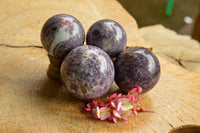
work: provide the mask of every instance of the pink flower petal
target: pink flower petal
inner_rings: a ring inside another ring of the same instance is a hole
[[[123,120],[128,120],[128,118],[126,117],[122,117]]]
[[[97,117],[100,118],[100,111],[98,106],[97,109]]]
[[[141,101],[141,97],[139,95],[137,99],[136,100],[138,105]]]
[[[113,111],[113,115],[116,117],[121,118],[121,117],[118,111],[114,110]]]
[[[142,91],[142,88],[141,87],[137,87],[137,91],[139,95]]]
[[[132,96],[131,100],[133,103],[137,101],[134,96],[133,98]]]
[[[91,107],[91,102],[87,104],[87,107]]]
[[[131,115],[132,113],[132,111],[130,110],[127,110],[119,112],[121,113],[122,119],[124,119]]]
[[[117,93],[115,93],[111,95],[110,98],[112,98],[117,97]]]
[[[104,120],[110,117],[110,108],[105,107],[101,107],[99,110],[100,112],[100,120]]]
[[[133,88],[132,90],[128,92],[128,95],[130,95],[136,92],[137,90],[137,88]]]
[[[119,102],[117,107],[117,111],[118,111],[122,108],[121,107],[122,102]]]
[[[127,98],[120,98],[119,97],[118,102],[120,102],[124,103],[125,102],[129,102],[131,100]]]
[[[122,96],[122,94],[120,92],[117,97],[118,97],[118,98]]]
[[[126,98],[121,98],[117,101],[122,103],[121,106],[121,110],[128,110],[133,108],[132,101],[130,99]]]
[[[93,116],[95,119],[99,119],[100,118],[100,114],[99,107],[97,107],[97,108],[92,110]]]
[[[109,98],[108,96],[107,99],[108,101],[112,101],[113,99],[117,97],[117,93],[112,94]]]
[[[103,106],[106,107],[110,106],[110,103],[106,104]]]
[[[93,103],[89,102],[91,103],[88,103],[86,108],[84,109],[87,111],[91,111],[92,109],[92,105],[91,104]]]
[[[121,109],[121,110],[125,110],[123,111],[128,110],[133,108],[133,106],[131,107],[124,107],[122,104]]]
[[[91,108],[85,108],[86,111],[91,111]]]
[[[114,109],[116,107],[114,102],[111,102],[111,105]]]
[[[136,96],[142,92],[142,88],[140,87],[136,87],[138,88],[133,88],[132,90],[128,92],[128,95],[131,95]]]
[[[116,123],[117,123],[117,121],[116,117],[113,117],[113,122]]]
[[[102,115],[100,116],[100,120],[104,120],[108,118],[109,118],[110,114],[106,115]]]
[[[134,114],[137,115],[137,111],[133,111]]]

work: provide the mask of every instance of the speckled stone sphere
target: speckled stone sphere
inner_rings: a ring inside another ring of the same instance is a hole
[[[58,14],[48,19],[43,26],[41,33],[41,40],[42,44],[49,54],[55,57],[60,58],[64,58],[67,53],[74,48],[80,46],[84,44],[85,37],[85,33],[83,27],[79,21],[77,19],[70,15],[64,14]]]
[[[93,46],[87,46],[89,45],[85,46],[80,46],[76,48],[69,52],[63,61],[62,65],[61,66],[61,78],[70,94],[74,96],[79,99],[83,99],[85,100],[97,98],[102,96],[109,90],[112,85],[114,78],[114,67],[113,63],[111,59],[104,51],[97,47]]]
[[[148,91],[154,87],[158,81],[160,76],[160,64],[158,59],[150,50],[140,47],[135,47],[133,48],[129,48],[125,50],[121,53],[119,55],[116,59],[114,64],[115,66],[115,81],[119,88],[126,92],[130,91],[132,88],[140,86],[143,90],[143,94],[144,93]]]
[[[127,39],[125,31],[121,25],[113,20],[105,19],[106,20],[102,20],[98,21],[92,25],[89,29],[87,33],[86,39],[87,45],[91,45],[96,46],[102,49],[112,58],[116,57],[119,53],[123,51],[126,45]]]

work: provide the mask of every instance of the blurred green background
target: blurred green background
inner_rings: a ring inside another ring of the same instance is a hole
[[[139,26],[140,27],[157,24],[161,24],[180,33],[185,34],[190,34],[193,24],[188,24],[184,22],[184,16],[188,16],[192,18],[194,23],[197,14],[199,10],[199,0],[175,0],[174,3],[172,10],[172,14],[170,18],[166,17],[165,12],[168,1],[169,0],[118,0],[121,4],[136,20]]]

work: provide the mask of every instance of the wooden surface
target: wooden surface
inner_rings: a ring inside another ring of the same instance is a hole
[[[0,18],[1,22],[0,25],[1,28],[0,33],[0,43],[5,44],[10,44],[19,46],[30,45],[34,45],[41,46],[40,37],[40,33],[42,26],[48,18],[56,14],[64,13],[69,14],[77,18],[82,23],[85,30],[87,33],[88,28],[95,22],[102,19],[113,19],[122,25],[126,31],[128,39],[128,46],[135,45],[150,47],[149,45],[145,43],[138,33],[138,27],[135,19],[131,17],[119,3],[114,0],[109,1],[107,0],[73,0],[75,1],[67,0],[62,0],[58,2],[57,0],[41,0],[43,1],[37,0],[18,0],[17,2],[14,0],[0,0]]]
[[[194,40],[189,36],[178,35],[175,31],[168,29],[161,25],[153,25],[155,26],[150,26],[144,27],[140,29],[141,37],[148,43],[153,47],[153,52],[163,57],[164,58],[168,61],[183,68],[187,69],[196,73],[200,74],[200,45],[198,41]]]
[[[1,19],[0,28],[0,91],[0,132],[37,132],[41,133],[70,132],[133,132],[144,133],[167,132],[176,127],[187,124],[200,124],[200,77],[199,75],[171,63],[159,55],[159,59],[161,64],[161,76],[160,80],[154,89],[147,93],[142,95],[142,104],[144,108],[155,111],[157,113],[139,113],[138,116],[131,116],[128,121],[121,121],[115,124],[105,121],[99,121],[92,118],[91,114],[84,111],[85,102],[76,99],[68,95],[62,83],[58,81],[50,80],[46,74],[49,62],[46,52],[41,46],[40,41],[40,30],[45,20],[51,16],[58,13],[68,13],[77,17],[82,23],[86,31],[94,21],[104,18],[108,18],[116,20],[124,27],[127,33],[129,46],[138,44],[147,47],[151,47],[142,38],[138,31],[136,22],[115,0],[94,0],[64,1],[59,2],[52,0],[50,2],[46,0],[41,1],[20,1],[9,0],[5,1],[0,1],[0,21]],[[165,35],[169,30],[161,27],[163,36],[159,37],[166,37],[163,41],[169,40],[171,36],[179,38],[183,37],[172,34]],[[149,32],[148,38],[153,38],[154,27],[148,27],[145,31]],[[176,44],[180,41],[172,40],[168,44]],[[116,89],[115,85],[112,89]]]

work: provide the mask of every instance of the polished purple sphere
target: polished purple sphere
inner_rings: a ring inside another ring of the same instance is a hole
[[[67,53],[74,48],[80,46],[84,44],[85,36],[85,32],[83,27],[79,21],[77,19],[70,15],[64,14],[59,14],[54,16],[53,16],[47,20],[43,26],[41,33],[41,40],[42,44],[44,47],[48,52],[51,55],[58,58],[64,58]]]
[[[87,45],[91,45],[96,46],[102,49],[112,58],[116,57],[119,53],[123,51],[126,45],[127,39],[125,31],[121,25],[115,21],[106,19],[107,20],[102,20],[98,21],[92,25],[89,29],[87,33],[86,39]]]
[[[116,59],[114,64],[115,66],[115,81],[119,88],[126,92],[130,91],[132,88],[140,86],[143,90],[143,93],[148,91],[154,87],[158,81],[160,76],[160,64],[158,59],[150,50],[140,47],[136,47],[132,48],[129,48],[125,50],[121,53],[119,55]]]
[[[74,49],[67,54],[61,66],[61,78],[70,94],[74,96],[79,99],[83,99],[85,100],[92,99],[103,96],[110,88],[114,80],[114,66],[112,61],[110,58],[104,51],[97,47],[93,46],[87,46],[80,46]]]

